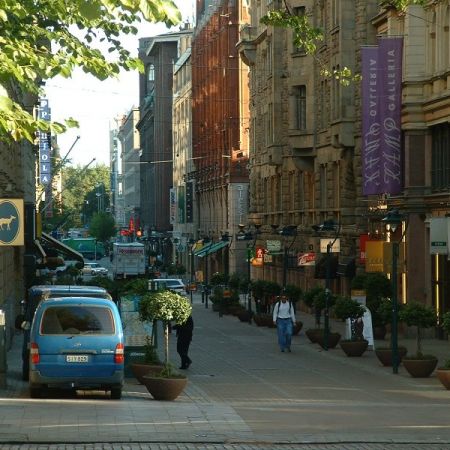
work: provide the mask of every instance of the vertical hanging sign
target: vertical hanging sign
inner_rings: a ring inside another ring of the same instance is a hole
[[[170,188],[169,195],[170,195],[169,202],[169,212],[170,216],[169,219],[169,223],[173,225],[176,221],[176,189],[174,188]]]
[[[402,59],[403,39],[398,37],[381,38],[378,47],[365,47],[361,48],[362,66],[362,153],[363,195],[386,194],[399,194],[403,188],[401,146],[401,109]]]
[[[379,95],[378,93],[380,81],[379,76],[378,47],[363,47],[361,51],[362,65],[362,157],[363,179],[363,194],[368,195],[377,194],[381,186],[381,170],[380,166],[381,162],[380,148],[381,138],[381,125],[378,110]]]
[[[39,132],[38,136],[39,140],[39,157],[40,179],[40,184],[47,185],[51,183],[51,175],[50,152],[50,146],[49,139],[50,135],[44,132]],[[50,121],[51,115],[49,105],[47,99],[41,99],[39,109],[39,119],[46,121]]]

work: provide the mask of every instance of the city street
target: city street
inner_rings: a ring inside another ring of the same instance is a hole
[[[29,399],[27,385],[20,378],[20,335],[16,336],[14,348],[8,354],[8,387],[0,395],[1,408],[0,441],[7,444],[18,443],[116,443],[115,449],[126,443],[177,443],[172,448],[198,448],[180,445],[184,443],[235,444],[233,447],[212,446],[208,448],[253,448],[289,448],[381,449],[386,448],[450,448],[450,392],[445,390],[434,376],[426,379],[413,379],[400,368],[400,374],[396,376],[380,365],[373,352],[367,352],[360,358],[349,359],[339,348],[326,352],[308,341],[303,332],[294,337],[292,353],[280,353],[276,343],[276,331],[241,322],[233,316],[220,316],[202,304],[198,295],[194,302],[194,337],[190,353],[193,363],[188,371],[189,383],[184,393],[174,402],[154,401],[143,386],[128,378],[122,401],[114,401],[102,393],[80,393],[75,397],[55,392],[45,399]],[[448,342],[426,340],[425,345],[433,345],[433,352],[445,354],[448,349]],[[173,335],[171,359],[178,367],[178,356],[174,350],[175,339]],[[306,328],[312,324],[312,316],[300,314]],[[156,446],[134,448],[170,448]]]

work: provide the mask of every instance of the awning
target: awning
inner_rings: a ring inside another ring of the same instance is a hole
[[[54,238],[52,236],[42,232],[41,239],[55,249],[59,251],[70,258],[74,259],[83,263],[84,265],[84,258],[82,254],[73,249]]]
[[[194,252],[194,255],[200,257],[204,257],[211,254],[216,252],[221,249],[229,245],[229,241],[219,241],[219,242],[208,244],[210,245],[206,246],[196,254]]]

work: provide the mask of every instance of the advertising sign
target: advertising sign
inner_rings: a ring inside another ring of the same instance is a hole
[[[324,239],[320,239],[320,252],[323,253],[327,253],[327,249],[328,245],[331,245],[331,252],[334,253],[339,253],[340,251],[340,240],[339,238],[335,239],[326,238]]]
[[[435,217],[430,219],[430,254],[448,254],[448,225],[450,222],[447,217]]]
[[[23,199],[0,199],[0,246],[20,246],[24,245],[24,204]]]
[[[38,132],[39,147],[39,151],[40,183],[46,185],[51,183],[51,175],[50,152],[50,135],[43,132]],[[41,99],[39,109],[39,119],[46,121],[50,121],[51,116],[48,101],[47,99]]]
[[[297,266],[314,266],[315,264],[316,254],[313,252],[310,252],[306,253],[299,253],[297,256]]]
[[[401,104],[402,62],[403,38],[399,37],[384,37],[380,39],[377,47],[363,47],[361,51],[362,59],[362,133],[363,141],[362,150],[363,194],[368,195],[388,193],[397,195],[402,190],[401,135]]]
[[[369,234],[361,234],[359,238],[359,260],[360,264],[365,264],[366,260],[366,244],[369,238]]]
[[[251,261],[252,266],[263,266],[264,257],[265,249],[261,247],[257,247],[255,250],[255,255],[253,259]]]
[[[170,195],[169,202],[169,212],[170,216],[169,221],[170,219],[170,224],[175,224],[176,218],[176,189],[174,188],[170,188],[169,195]]]
[[[266,247],[269,253],[274,254],[281,252],[281,241],[279,240],[267,240],[266,243]]]

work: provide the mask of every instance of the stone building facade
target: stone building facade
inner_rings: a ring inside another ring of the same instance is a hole
[[[354,73],[360,70],[360,47],[375,42],[376,30],[368,24],[377,13],[377,1],[359,1],[349,0],[322,2],[308,1],[290,1],[291,14],[306,14],[312,23],[324,31],[324,40],[318,43],[318,51],[314,57],[306,55],[304,48],[295,48],[291,30],[262,25],[259,20],[272,8],[283,8],[280,2],[263,2],[255,0],[250,2],[251,23],[242,28],[239,49],[241,57],[250,66],[250,216],[253,222],[261,225],[256,247],[266,248],[267,240],[281,240],[281,250],[265,257],[265,264],[253,270],[253,278],[262,278],[299,285],[305,290],[321,282],[316,278],[325,278],[318,270],[323,264],[324,256],[320,251],[320,241],[312,227],[333,219],[338,226],[335,231],[321,236],[334,239],[338,232],[340,241],[340,262],[345,265],[353,263],[358,253],[359,235],[367,231],[367,203],[362,196],[361,181],[359,83],[343,86],[337,79],[323,76],[323,68],[331,71],[349,67]],[[336,279],[334,290],[348,292],[350,275],[344,266],[341,276]],[[316,266],[298,266],[298,254],[315,252]],[[293,227],[298,232],[296,236],[280,236],[279,232],[285,227]]]

